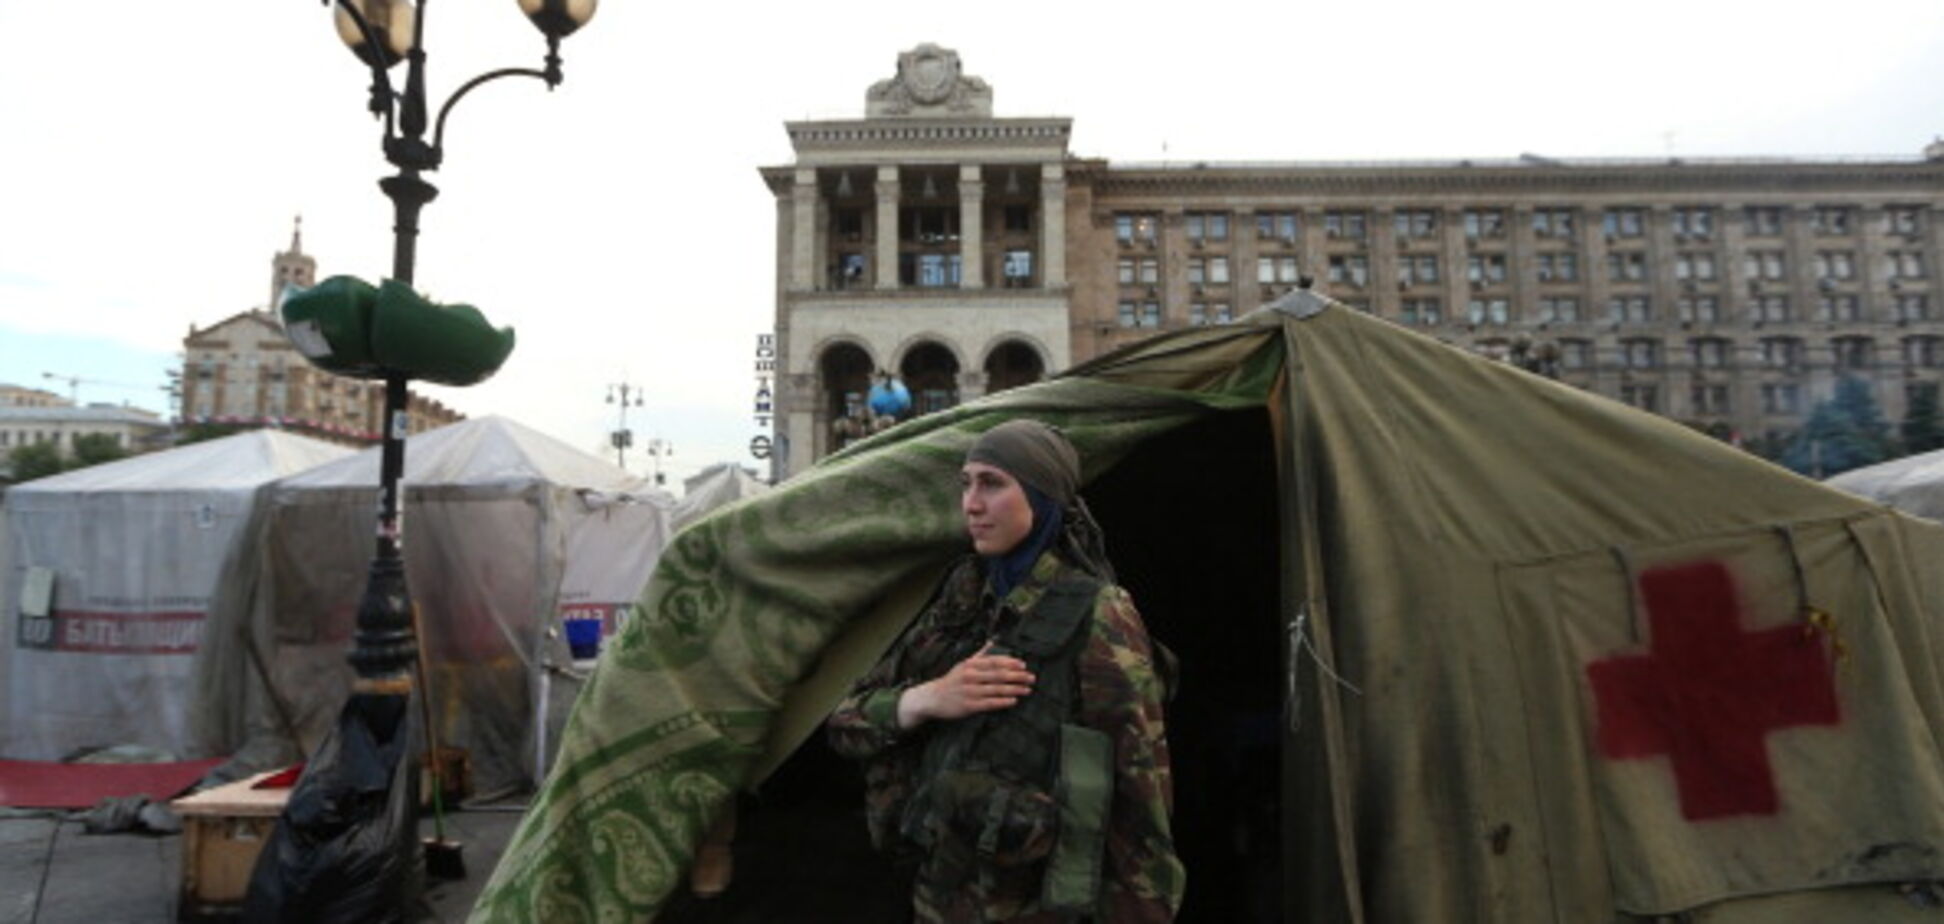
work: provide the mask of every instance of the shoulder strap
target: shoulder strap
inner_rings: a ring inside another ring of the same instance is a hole
[[[1104,583],[1096,579],[1080,575],[1057,581],[1046,590],[1035,607],[1033,618],[1020,619],[1008,632],[1004,643],[1022,654],[1043,657],[1051,655],[1062,649],[1088,621]]]

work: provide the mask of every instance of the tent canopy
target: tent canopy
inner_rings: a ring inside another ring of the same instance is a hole
[[[210,601],[246,577],[232,567],[236,550],[250,541],[246,526],[264,484],[343,456],[351,450],[283,432],[263,429],[98,465],[15,486],[6,494],[6,625],[4,652],[4,734],[0,736],[0,756],[50,761],[83,748],[138,743],[186,756],[208,756],[191,731],[190,677],[193,659],[205,639]],[[22,588],[51,578],[53,593],[49,612],[23,612]]]
[[[662,556],[633,621],[576,705],[557,764],[475,909],[476,920],[520,920],[573,908],[592,916],[648,917],[667,906],[698,843],[737,789],[760,781],[800,747],[842,693],[894,640],[948,561],[965,550],[953,497],[962,454],[981,431],[1025,415],[1063,427],[1085,459],[1086,491],[1108,530],[1109,549],[1156,635],[1183,652],[1184,694],[1169,714],[1181,799],[1224,807],[1213,828],[1201,811],[1176,811],[1194,918],[1242,920],[1230,892],[1266,889],[1267,917],[1337,921],[1599,920],[1709,908],[1712,921],[1878,919],[1912,911],[1887,884],[1944,877],[1944,764],[1932,743],[1944,731],[1935,637],[1944,617],[1944,576],[1912,564],[1944,553],[1944,532],[1809,481],[1664,419],[1495,363],[1303,293],[1240,324],[1160,336],[1036,384],[921,418],[851,447],[789,483],[682,532]],[[1224,780],[1260,770],[1265,750],[1281,769],[1247,793],[1267,803],[1220,803]],[[1224,855],[1261,805],[1282,822],[1254,852]]]
[[[1830,486],[1883,503],[1909,514],[1934,520],[1944,520],[1944,449],[1892,460],[1843,473],[1827,480]]]

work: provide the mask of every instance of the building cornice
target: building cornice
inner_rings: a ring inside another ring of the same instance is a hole
[[[1801,192],[1807,190],[1909,190],[1927,198],[1944,194],[1944,162],[1785,162],[1741,161],[1717,163],[1649,162],[1570,164],[1477,165],[1460,162],[1441,164],[1193,164],[1161,166],[1119,166],[1097,161],[1069,166],[1068,174],[1072,182],[1090,184],[1099,196],[1138,196],[1148,194],[1243,194],[1284,193],[1294,195],[1392,196],[1415,193],[1449,196],[1455,193],[1567,193],[1583,196],[1609,190],[1617,194],[1693,191],[1717,198],[1723,193]]]

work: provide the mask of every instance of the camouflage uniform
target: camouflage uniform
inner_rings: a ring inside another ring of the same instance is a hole
[[[1112,802],[1106,827],[1100,898],[1093,919],[1104,923],[1172,921],[1186,882],[1169,830],[1173,786],[1163,722],[1161,684],[1154,671],[1150,639],[1129,595],[1118,586],[1102,585],[1078,662],[1079,692],[1077,724],[1102,731],[1112,740],[1115,758]],[[1002,601],[986,587],[977,560],[969,558],[952,569],[933,602],[904,637],[857,685],[827,721],[828,738],[838,753],[866,762],[867,817],[875,844],[896,854],[911,852],[899,833],[900,816],[914,788],[914,777],[931,722],[905,732],[896,725],[897,700],[906,688],[942,675],[993,637],[1003,620],[1032,617],[1035,606],[1051,584],[1080,571],[1050,551]],[[970,876],[954,875],[959,865],[976,856],[967,844],[942,844],[920,856],[914,891],[915,919],[919,922],[1032,922],[1068,920],[1038,908],[1043,857],[1055,834],[1050,823],[1045,829],[1024,834],[1013,847],[1029,860]]]

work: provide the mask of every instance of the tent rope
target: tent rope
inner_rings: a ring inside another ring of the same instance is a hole
[[[1360,697],[1363,691],[1339,674],[1328,664],[1314,644],[1308,633],[1309,603],[1305,602],[1298,607],[1295,617],[1289,624],[1286,684],[1286,711],[1289,729],[1294,734],[1302,731],[1301,656],[1306,653],[1331,680]]]

